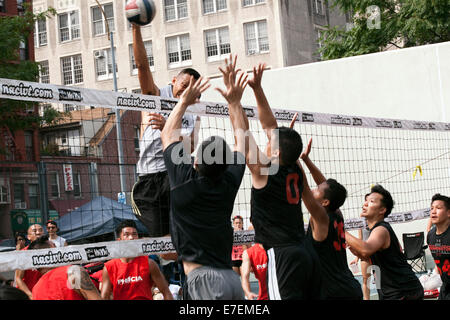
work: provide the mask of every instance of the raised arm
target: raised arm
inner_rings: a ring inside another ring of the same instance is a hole
[[[227,60],[227,66],[224,70],[220,69],[224,76],[224,83],[228,89],[224,90],[217,88],[215,89],[219,91],[229,104],[229,113],[235,136],[236,144],[236,150],[242,152],[245,156],[247,165],[252,173],[252,183],[255,187],[259,188],[263,186],[267,183],[267,175],[260,174],[262,173],[261,167],[268,166],[269,162],[266,156],[262,153],[260,151],[253,136],[249,130],[248,120],[240,102],[244,90],[247,83],[247,75],[244,76],[244,72],[240,74],[239,79],[235,80],[239,71],[240,70],[236,70],[236,57],[233,62],[231,55],[229,60]]]
[[[147,53],[142,38],[140,26],[133,24],[132,23],[133,46],[133,50],[135,61],[138,71],[138,78],[140,83],[142,94],[153,95],[159,96],[160,94],[159,89],[154,82],[147,56]]]
[[[328,232],[329,217],[324,207],[317,201],[315,199],[309,186],[306,175],[304,171],[299,162],[297,162],[302,172],[303,178],[303,186],[302,199],[311,216],[310,223],[314,240],[319,242],[323,241],[327,238]]]
[[[311,151],[312,142],[312,138],[311,138],[308,143],[307,148],[301,153],[300,157],[308,168],[309,172],[310,172],[316,184],[319,185],[324,182],[326,181],[326,179],[318,167],[313,163],[309,157],[309,155]]]
[[[247,157],[248,149],[246,151],[246,134],[249,128],[247,116],[243,110],[241,103],[241,98],[247,84],[247,76],[244,76],[244,73],[241,73],[238,80],[236,82],[237,71],[228,64],[225,72],[221,70],[224,74],[224,83],[226,86],[226,90],[222,90],[220,87],[215,89],[220,92],[229,104],[229,114],[235,138],[235,151],[239,151]]]
[[[161,133],[161,138],[164,150],[171,144],[181,139],[181,132],[182,118],[188,106],[193,104],[197,101],[199,96],[210,86],[209,79],[205,82],[203,82],[203,77],[200,77],[196,82],[193,77],[191,77],[189,85],[185,90],[181,96],[178,102],[170,114],[167,120]]]
[[[140,26],[132,24],[133,48],[133,52],[135,60],[136,65],[138,70],[138,77],[141,89],[141,94],[154,95],[159,96],[160,92],[154,81],[153,76],[151,72],[146,50],[142,38]],[[158,114],[142,111],[141,114],[141,120],[140,137],[142,138],[144,132],[147,127],[152,121],[156,121],[161,120]]]
[[[260,63],[258,66],[253,68],[253,78],[248,81],[249,86],[253,89],[257,104],[258,116],[263,129],[265,131],[268,138],[270,141],[272,130],[278,127],[277,121],[273,114],[262,87],[261,82],[263,73],[266,65]]]

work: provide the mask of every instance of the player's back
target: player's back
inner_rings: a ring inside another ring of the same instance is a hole
[[[255,231],[255,242],[262,243],[266,249],[275,246],[291,245],[302,242],[305,236],[303,217],[301,209],[301,196],[303,189],[303,176],[301,170],[296,164],[292,166],[279,166],[277,173],[273,175],[269,175],[267,185],[260,189],[252,187],[251,194],[251,211],[252,221]]]

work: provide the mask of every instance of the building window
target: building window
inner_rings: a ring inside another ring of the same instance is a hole
[[[29,209],[39,209],[39,185],[37,184],[29,184],[28,187],[28,191]]]
[[[73,175],[73,192],[74,197],[81,197],[81,175],[79,172],[75,172]]]
[[[139,126],[135,126],[134,129],[134,141],[135,151],[139,151],[140,149],[139,145],[140,137],[140,128]]]
[[[28,161],[33,161],[34,158],[33,153],[33,132],[31,131],[25,131],[24,133],[25,151],[25,160]]]
[[[144,46],[147,54],[147,58],[150,66],[150,70],[154,72],[154,60],[152,46],[152,41],[144,41]],[[129,47],[131,66],[131,71],[132,75],[137,75],[138,73],[137,67],[134,56],[133,45],[131,44],[130,43]]]
[[[9,203],[9,197],[8,186],[4,184],[0,184],[0,203]]]
[[[29,60],[29,57],[28,42],[23,42],[25,41],[21,40],[19,46],[19,57],[21,61]]]
[[[226,57],[231,52],[229,35],[229,31],[228,27],[222,27],[224,28],[219,28],[205,31],[205,44],[207,56],[208,61],[212,61],[219,60]]]
[[[165,21],[172,21],[177,20],[188,17],[188,13],[187,0],[164,0],[164,5]]]
[[[323,0],[312,0],[313,4],[313,12],[318,15],[324,15],[324,11]]]
[[[262,3],[264,3],[267,1],[265,0],[243,0],[242,3],[242,5],[243,7],[250,6]]]
[[[268,52],[269,50],[269,45],[267,27],[267,20],[262,20],[258,21],[244,24],[244,34],[246,45],[246,49],[247,55],[252,55],[254,54]]]
[[[227,9],[227,4],[226,0],[202,0],[203,6],[203,14],[207,14],[225,10]]]
[[[189,35],[185,35],[175,36],[166,39],[169,67],[177,67],[187,65],[192,65],[191,57],[191,53]]]
[[[41,83],[50,83],[49,76],[49,65],[48,60],[43,61],[39,62],[39,78]]]
[[[50,184],[49,182],[50,190],[50,196],[54,198],[59,198],[60,196],[59,180],[59,176],[57,172],[49,172],[49,176]]]
[[[6,11],[5,0],[0,0],[0,12],[1,12],[5,13]]]
[[[63,104],[63,109],[65,113],[74,111],[81,110],[81,108],[79,106],[71,104]]]
[[[92,7],[92,12],[93,32],[94,36],[99,35],[106,34],[107,29],[104,17],[101,10],[98,6],[94,6],[96,7]],[[106,18],[110,32],[114,31],[114,13],[112,4],[106,4],[102,5]]]
[[[316,44],[317,46],[317,50],[319,50],[323,47],[323,43],[321,42],[324,40],[320,38],[322,38],[324,34],[324,30],[319,28],[315,28],[315,29],[317,36]],[[323,54],[321,52],[318,52],[318,57],[321,61]]]
[[[25,195],[24,190],[24,184],[22,183],[15,183],[13,186],[14,204],[14,208],[17,209],[26,209]]]
[[[81,54],[72,56],[66,57],[61,58],[61,66],[63,78],[63,84],[65,85],[78,84],[83,82],[83,76],[82,59]]]
[[[35,23],[34,36],[34,45],[36,48],[47,45],[47,37],[46,22],[46,18],[39,20],[38,19]]]
[[[102,80],[109,79],[113,78],[113,67],[112,52],[110,48],[106,49],[99,50],[94,52],[95,62],[95,68],[96,72],[97,80]],[[116,68],[116,72],[118,71],[118,67],[116,62],[115,66]],[[114,51],[116,54],[116,49],[115,51]]]
[[[78,11],[74,11],[58,15],[59,32],[59,36],[60,42],[68,41],[80,38],[80,33],[79,16]]]

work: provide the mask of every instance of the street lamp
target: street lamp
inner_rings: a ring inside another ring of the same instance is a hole
[[[116,124],[117,140],[118,153],[119,167],[120,180],[121,192],[123,194],[126,188],[124,179],[123,168],[123,148],[122,143],[121,120],[120,111],[118,108],[114,108],[117,122]],[[98,6],[101,11],[105,21],[105,25],[110,43],[111,48],[112,62],[113,75],[114,91],[116,92],[118,91],[117,86],[116,67],[115,58],[114,41],[113,32],[111,32],[109,28],[109,24],[102,5],[96,0]]]

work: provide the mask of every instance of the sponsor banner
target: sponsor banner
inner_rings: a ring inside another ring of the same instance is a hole
[[[175,107],[177,99],[163,98],[156,96],[81,88],[31,82],[0,78],[0,98],[33,101],[48,103],[71,103],[69,104],[139,111],[153,111],[168,113]],[[297,111],[293,110],[272,109],[276,119],[280,121],[290,121],[296,112],[300,113],[296,121],[300,123],[350,127],[362,127],[366,128],[437,131],[450,131],[450,123],[402,120],[373,118]],[[186,112],[202,116],[229,117],[228,104],[214,102],[200,102],[189,107]],[[249,119],[258,119],[257,108],[253,106],[242,106]]]
[[[57,267],[72,264],[80,264],[106,260],[124,257],[134,257],[146,255],[176,252],[171,241],[170,237],[163,237],[161,238],[144,238],[136,240],[118,241],[103,242],[80,245],[74,245],[63,247],[34,250],[25,250],[4,252],[0,254],[0,272],[18,269],[25,270],[46,267]]]
[[[144,238],[136,240],[118,241],[103,242],[88,244],[36,250],[30,250],[12,251],[0,253],[0,272],[8,271],[18,269],[22,270],[45,267],[57,267],[72,264],[80,264],[106,260],[124,257],[136,257],[138,256],[176,252],[170,237],[162,237],[160,238]],[[415,220],[425,219],[429,217],[429,208],[410,212],[392,214],[385,220],[392,224],[409,222]],[[255,232],[252,230],[234,232],[234,236],[233,245],[241,245],[254,243]],[[362,229],[366,225],[365,218],[353,218],[344,220],[346,231]],[[305,223],[305,231],[309,225]]]
[[[72,170],[72,166],[69,164],[63,164],[63,171],[64,177],[65,191],[72,191],[74,190],[73,179]]]

